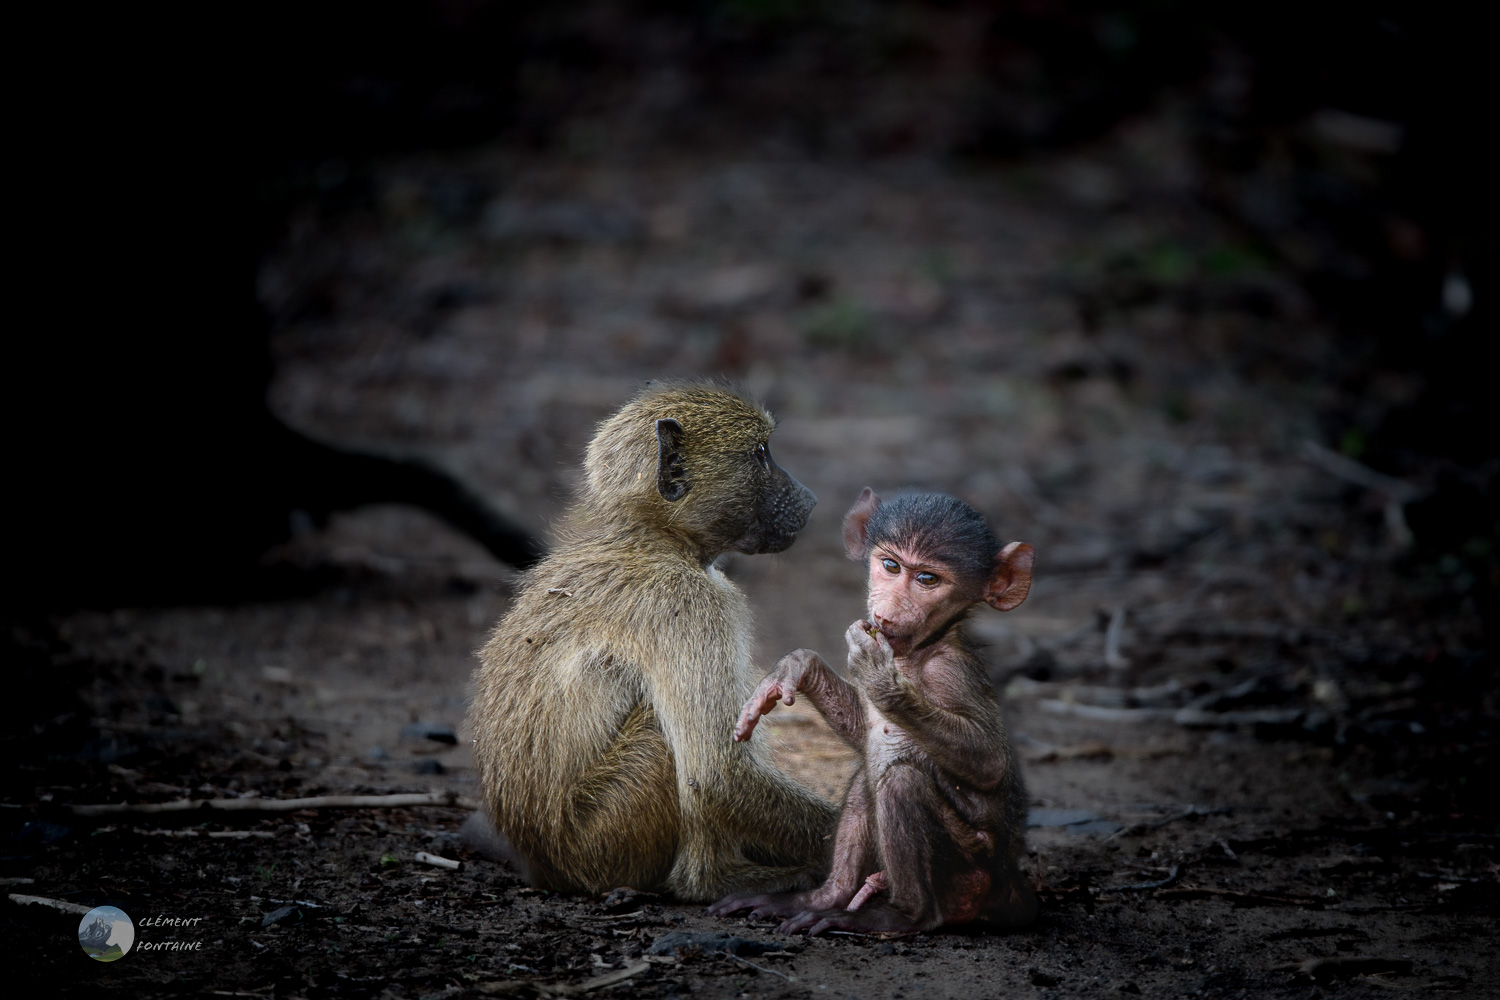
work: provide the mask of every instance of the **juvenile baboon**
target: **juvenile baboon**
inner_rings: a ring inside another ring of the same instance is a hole
[[[982,602],[1004,611],[1018,606],[1029,593],[1034,554],[1030,545],[1014,542],[1001,548],[979,514],[961,501],[939,493],[900,497],[886,505],[867,488],[844,520],[848,554],[867,565],[869,619],[854,622],[845,633],[852,684],[836,675],[815,652],[802,648],[783,657],[744,706],[735,739],[749,739],[762,714],[803,694],[861,756],[841,814],[829,878],[816,890],[779,894],[741,893],[725,898],[708,911],[720,916],[748,909],[755,916],[782,916],[781,932],[840,930],[868,933],[911,933],[980,918],[1005,927],[1029,923],[1037,911],[1035,896],[1018,869],[1027,810],[1024,788],[1003,728],[997,698],[960,626],[971,607]]]
[[[622,886],[667,891],[684,900],[711,901],[730,891],[811,885],[819,875],[836,810],[774,768],[763,753],[731,738],[739,707],[750,691],[751,614],[742,593],[713,564],[723,552],[766,553],[786,549],[804,525],[817,498],[772,461],[767,442],[775,424],[766,412],[736,393],[716,386],[677,385],[649,388],[601,425],[587,450],[585,482],[552,553],[527,574],[514,604],[481,651],[471,716],[486,810],[539,887],[595,892]]]

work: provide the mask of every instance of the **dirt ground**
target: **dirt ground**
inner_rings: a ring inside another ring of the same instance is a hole
[[[792,938],[653,896],[557,897],[458,845],[464,806],[308,809],[285,813],[75,815],[73,804],[477,791],[464,718],[475,649],[509,603],[515,574],[435,519],[407,507],[373,507],[306,524],[270,561],[308,571],[309,594],[234,606],[78,611],[18,627],[13,646],[43,668],[47,715],[9,738],[3,800],[7,893],[125,909],[137,922],[136,950],[112,965],[88,961],[75,944],[77,914],[13,902],[4,909],[21,982],[51,992],[275,997],[622,996],[778,997],[1496,996],[1500,834],[1493,793],[1494,679],[1463,564],[1411,548],[1400,506],[1431,484],[1364,477],[1329,436],[1329,414],[1386,412],[1413,399],[1421,380],[1398,370],[1355,379],[1366,359],[1319,314],[1295,280],[1195,199],[1183,123],[1170,104],[1128,120],[1095,143],[1023,162],[978,167],[923,158],[811,156],[784,149],[601,157],[589,140],[541,154],[500,144],[458,154],[394,156],[367,167],[368,200],[353,209],[302,211],[261,272],[261,295],[275,322],[273,410],[315,438],[437,459],[543,536],[561,514],[591,427],[651,377],[728,377],[778,414],[777,460],[821,497],[810,526],[787,553],[725,561],[757,610],[760,665],[799,645],[834,654],[861,606],[860,571],[842,557],[838,518],[861,489],[939,488],[961,495],[1039,553],[1035,586],[1022,609],[974,617],[1025,765],[1032,806],[1029,867],[1042,888],[1039,923],[1014,934],[958,929],[904,939]],[[816,716],[786,710],[769,718],[787,770],[835,798],[850,762]],[[416,862],[420,850],[464,862],[457,872]],[[157,916],[203,919],[189,926],[143,926]]]

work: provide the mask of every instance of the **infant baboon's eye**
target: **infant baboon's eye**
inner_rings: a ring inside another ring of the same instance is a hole
[[[756,448],[755,456],[757,460],[763,468],[769,468],[770,460],[768,446],[766,443],[762,443]]]
[[[882,558],[882,567],[889,573],[896,574],[900,572],[900,565],[895,560],[888,558]]]
[[[930,572],[924,572],[917,573],[915,578],[918,583],[925,587],[931,587],[936,585],[939,579],[937,575]]]

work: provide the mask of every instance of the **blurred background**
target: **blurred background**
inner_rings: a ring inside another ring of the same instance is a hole
[[[455,630],[454,676],[565,508],[590,429],[652,377],[721,378],[743,385],[777,413],[779,459],[823,499],[802,541],[786,557],[730,561],[762,613],[762,657],[805,643],[830,648],[859,608],[859,573],[839,559],[838,517],[861,487],[948,489],[1042,553],[1026,629],[987,622],[1004,669],[1040,678],[1126,664],[1271,664],[1288,696],[1351,711],[1318,677],[1347,670],[1462,702],[1491,687],[1497,623],[1497,395],[1491,388],[1494,155],[1474,109],[1488,78],[1473,20],[1445,3],[1338,4],[888,3],[824,0],[529,4],[407,1],[31,12],[23,30],[49,63],[19,115],[20,296],[31,307],[10,338],[9,615],[30,676],[53,677],[57,612],[275,601],[427,576],[461,595],[482,595]],[[1172,642],[1197,628],[1210,649]]]
[[[1321,550],[1330,559],[1394,544],[1406,582],[1440,576],[1440,598],[1495,627],[1495,395],[1487,386],[1495,162],[1474,107],[1486,91],[1479,31],[1460,5],[1093,3],[873,3],[808,0],[540,4],[412,1],[29,12],[21,31],[49,65],[19,104],[20,293],[34,308],[12,337],[8,415],[22,488],[11,490],[14,604],[128,603],[245,595],[265,586],[246,575],[270,547],[366,501],[413,500],[443,513],[509,561],[524,563],[557,511],[588,428],[649,377],[723,377],[745,384],[788,422],[778,443],[834,514],[864,483],[952,488],[1079,564],[1138,564],[1202,534],[1236,534],[1272,549],[1294,531],[1289,494],[1265,466],[1302,468],[1309,443],[1403,482],[1390,523],[1390,493],[1322,473],[1341,510]],[[473,491],[354,461],[348,450],[437,465]]]
[[[18,635],[49,634],[57,611],[274,601],[429,575],[459,593],[497,596],[463,614],[455,674],[565,508],[591,428],[650,378],[721,378],[744,385],[780,417],[779,460],[823,499],[802,541],[784,557],[730,561],[762,613],[761,656],[808,644],[830,649],[860,606],[859,573],[839,558],[838,518],[861,487],[948,489],[1042,553],[1025,633],[987,621],[1005,670],[1074,671],[1172,660],[1186,623],[1261,643],[1254,651],[1189,649],[1224,670],[1322,635],[1283,687],[1310,699],[1320,672],[1351,669],[1460,699],[1490,687],[1497,630],[1497,394],[1491,390],[1494,158],[1474,110],[1488,78],[1474,23],[1457,5],[1094,3],[870,3],[824,0],[530,4],[407,1],[31,12],[24,31],[51,65],[20,107],[21,298],[32,306],[11,337],[8,610]],[[43,650],[19,661],[44,678],[57,657]]]

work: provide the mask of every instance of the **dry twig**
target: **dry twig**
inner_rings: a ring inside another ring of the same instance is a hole
[[[1326,901],[1318,898],[1290,896],[1207,887],[1183,887],[1160,893],[1157,899],[1179,899],[1184,900],[1200,898],[1209,896],[1232,900],[1243,905],[1284,905],[1315,908],[1322,909]]]
[[[1403,480],[1381,473],[1315,442],[1307,440],[1303,447],[1304,457],[1319,468],[1346,481],[1384,495],[1396,502],[1406,504],[1421,498],[1424,494],[1421,489]]]
[[[1157,881],[1131,884],[1102,888],[1098,892],[1106,892],[1146,891],[1168,887],[1176,882],[1180,873],[1180,866],[1174,864],[1165,878]]]
[[[788,982],[796,982],[795,977],[772,969],[760,966],[737,955],[727,953],[726,957],[734,960],[757,971],[777,976]]]
[[[23,905],[39,905],[49,907],[65,913],[86,914],[90,912],[90,907],[65,901],[43,897],[11,893],[8,898],[13,902]]]
[[[292,905],[316,909],[324,908],[326,904],[321,904],[307,900],[283,899],[261,897],[257,895],[250,895],[250,900],[254,902],[267,902],[286,905]]]
[[[275,833],[268,831],[204,831],[193,829],[151,829],[136,827],[133,832],[139,835],[150,836],[164,836],[176,838],[190,838],[204,836],[215,839],[274,839]]]
[[[1191,804],[1186,810],[1149,823],[1137,823],[1126,826],[1112,834],[1108,839],[1128,835],[1132,836],[1155,830],[1181,820],[1227,814],[1234,811],[1228,807],[1201,807]]]
[[[158,803],[128,803],[74,804],[70,808],[75,816],[94,816],[125,814],[154,814],[198,811],[288,812],[306,809],[339,808],[395,808],[421,806],[437,806],[478,809],[478,802],[449,792],[362,796],[358,795],[335,795],[290,799],[269,799],[255,798],[180,800]]]
[[[617,970],[573,986],[560,983],[544,984],[533,981],[498,981],[480,984],[476,987],[480,992],[490,995],[532,997],[549,999],[581,996],[593,991],[627,980],[649,969],[650,962],[641,961],[624,969]]]
[[[462,862],[431,854],[420,850],[414,856],[414,861],[439,868],[456,871],[462,869]]]
[[[1132,723],[1140,723],[1169,720],[1176,714],[1176,710],[1164,708],[1120,708],[1085,704],[1056,699],[1044,699],[1039,702],[1040,709],[1053,714],[1070,715],[1094,721]]]
[[[1260,709],[1216,712],[1193,706],[1186,706],[1172,715],[1173,721],[1178,725],[1187,728],[1223,728],[1245,726],[1288,726],[1312,719],[1315,714],[1304,708]]]
[[[1164,818],[1145,825],[1143,829],[1152,830],[1186,819],[1228,814],[1233,810],[1227,807],[1201,807],[1191,804],[1187,809]]]
[[[1124,622],[1126,614],[1123,606],[1117,606],[1111,614],[1105,638],[1104,662],[1106,667],[1112,670],[1120,670],[1128,667],[1131,663],[1121,652]]]
[[[1117,747],[1098,741],[1089,741],[1081,744],[1066,746],[1053,745],[1032,739],[1027,741],[1028,745],[1035,747],[1037,752],[1026,755],[1025,760],[1029,763],[1043,763],[1072,760],[1111,760],[1115,758],[1142,760],[1174,755],[1182,753],[1180,749],[1169,747]]]
[[[1388,534],[1397,546],[1404,548],[1412,544],[1413,536],[1405,516],[1404,507],[1425,495],[1422,490],[1409,483],[1374,470],[1312,441],[1306,441],[1303,447],[1303,455],[1308,461],[1332,475],[1376,493],[1384,498],[1384,513]]]
[[[1278,971],[1290,971],[1318,982],[1326,982],[1339,978],[1387,973],[1410,975],[1414,966],[1410,960],[1373,957],[1313,957],[1300,962],[1283,964],[1273,967]]]
[[[643,915],[639,909],[629,912],[617,914],[587,915],[579,915],[572,918],[583,922],[604,924],[611,923],[622,923],[626,922],[637,923]]]

